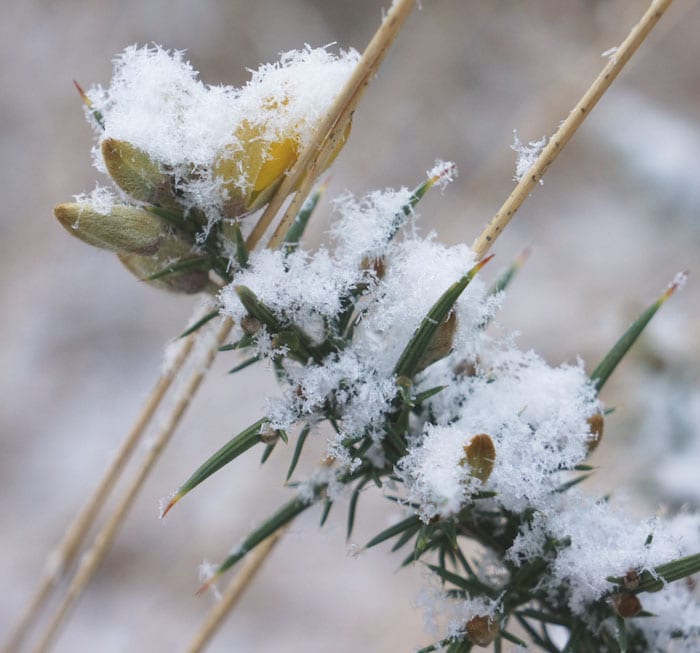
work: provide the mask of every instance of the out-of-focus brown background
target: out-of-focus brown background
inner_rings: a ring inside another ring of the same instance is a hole
[[[128,44],[153,42],[184,50],[205,82],[239,84],[247,80],[247,70],[294,47],[332,43],[363,49],[379,22],[383,4],[370,0],[325,2],[321,0],[109,0],[97,3],[28,0],[4,3],[0,31],[0,155],[3,191],[0,237],[0,633],[7,631],[32,590],[46,554],[96,483],[156,377],[164,344],[175,336],[192,311],[193,299],[162,294],[132,280],[113,257],[70,238],[52,218],[52,206],[92,187],[100,175],[89,165],[92,136],[71,81],[108,84],[112,57]],[[530,261],[514,284],[500,321],[555,363],[582,355],[592,367],[630,320],[682,269],[697,271],[700,219],[700,6],[692,0],[678,0],[497,243],[492,275],[529,243],[535,247]],[[437,156],[457,162],[461,177],[443,194],[435,193],[420,204],[424,227],[448,242],[471,241],[513,187],[513,129],[524,142],[551,134],[605,62],[600,54],[619,43],[646,7],[645,0],[423,0],[397,41],[356,118],[351,139],[335,167],[331,192],[417,184]],[[54,649],[60,652],[183,651],[211,604],[209,597],[194,597],[200,560],[220,560],[258,520],[290,495],[280,486],[290,454],[281,447],[261,471],[255,451],[198,488],[161,523],[157,518],[158,499],[176,488],[209,453],[259,416],[265,392],[273,388],[268,369],[249,369],[234,379],[224,374],[235,358],[223,354],[133,510],[114,547]],[[344,540],[345,507],[337,506],[323,531],[315,510],[297,522],[208,650],[309,652],[408,651],[431,640],[413,603],[423,578],[419,569],[395,573],[400,560],[381,547],[354,558]],[[591,489],[608,490],[645,479],[647,489],[664,488],[643,452],[670,453],[665,411],[686,411],[687,451],[700,449],[698,385],[699,284],[692,275],[686,291],[664,307],[643,343],[606,390],[605,400],[619,408],[594,461],[601,467]],[[391,507],[378,496],[363,496],[355,542],[362,544],[391,519]],[[652,494],[644,510],[654,510],[659,501],[697,501],[700,491],[694,478],[673,497]],[[659,428],[643,427],[647,407],[653,403]],[[310,242],[321,242],[326,212]]]

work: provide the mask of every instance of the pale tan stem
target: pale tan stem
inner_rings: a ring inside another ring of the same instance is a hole
[[[308,172],[318,169],[317,162],[322,153],[322,146],[327,139],[333,139],[332,134],[342,134],[345,126],[340,120],[354,97],[358,101],[371,76],[376,72],[386,53],[415,4],[415,0],[397,0],[394,4],[365,50],[359,62],[343,89],[327,112],[326,116],[317,129],[311,142],[306,146],[293,168],[283,181],[280,187],[251,233],[250,240],[255,243],[259,241],[280,209],[284,201],[294,190],[303,177],[311,178],[309,185],[313,184],[314,174]]]
[[[519,208],[543,176],[548,168],[570,139],[640,45],[670,5],[673,0],[653,0],[647,11],[610,58],[607,64],[547,144],[535,162],[515,187],[510,195],[472,246],[474,252],[479,259],[485,255]]]
[[[352,75],[330,109],[312,141],[303,152],[294,168],[285,179],[248,238],[247,245],[252,249],[260,240],[292,189],[301,181],[300,187],[267,245],[271,250],[281,244],[288,229],[334,148],[337,141],[344,133],[371,77],[377,70],[390,46],[414,5],[416,0],[397,0],[370,42]],[[186,652],[197,653],[202,650],[228,615],[249,583],[253,580],[261,565],[271,552],[285,529],[281,529],[262,543],[251,553],[248,561],[231,582],[222,598],[212,609]]]
[[[216,335],[216,343],[205,352],[202,362],[192,373],[187,382],[179,393],[172,410],[151,444],[133,480],[119,499],[116,507],[97,535],[92,545],[81,558],[79,566],[49,624],[33,653],[44,653],[50,649],[60,627],[109,550],[118,530],[134,500],[164,448],[168,443],[175,429],[190,403],[214,358],[218,348],[225,340],[232,326],[232,321],[227,317],[221,323]]]
[[[31,626],[37,618],[46,600],[67,569],[71,566],[89,530],[115,484],[124,470],[135,448],[163,398],[190,353],[193,343],[193,337],[184,340],[172,364],[163,372],[148,397],[132,428],[111,461],[97,488],[66,530],[60,542],[47,558],[42,575],[29,603],[9,639],[2,649],[3,653],[10,653],[17,650]]]
[[[270,536],[260,544],[248,555],[244,564],[236,575],[232,579],[221,597],[209,612],[205,621],[187,648],[185,653],[198,653],[202,651],[224,621],[247,587],[255,577],[261,566],[272,551],[275,545],[281,538],[286,528],[282,528]]]

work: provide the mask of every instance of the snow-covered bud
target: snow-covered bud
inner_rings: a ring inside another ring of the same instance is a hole
[[[590,436],[587,442],[588,452],[591,453],[595,450],[601,441],[603,436],[604,426],[604,418],[601,412],[597,412],[586,420],[589,427]]]
[[[166,223],[156,216],[140,208],[123,205],[114,205],[105,213],[87,202],[61,204],[55,207],[54,212],[57,219],[67,231],[84,242],[94,246],[112,251],[143,255],[150,255],[156,253],[171,232]]]
[[[363,259],[360,266],[362,270],[372,272],[376,279],[380,280],[384,277],[386,270],[386,265],[384,257],[368,257]]]
[[[240,325],[243,331],[248,335],[254,335],[261,329],[262,325],[258,319],[251,315],[247,313],[241,320]]]
[[[262,125],[253,125],[245,120],[235,131],[233,143],[225,149],[220,158],[215,162],[213,170],[214,176],[222,181],[222,188],[226,195],[224,206],[226,216],[235,217],[257,209],[268,201],[283,178],[286,172],[296,160],[298,153],[298,145],[292,132],[278,136],[275,140],[268,138]]]
[[[636,594],[624,592],[624,593],[615,594],[611,598],[612,604],[616,612],[620,617],[627,618],[635,617],[642,609],[642,606],[640,601]]]
[[[177,209],[178,205],[173,188],[173,179],[162,167],[142,150],[125,141],[112,138],[107,138],[102,142],[101,149],[106,167],[110,175],[117,185],[134,199],[168,208]]]
[[[470,469],[470,475],[478,479],[483,483],[487,481],[491,474],[494,465],[496,453],[495,447],[492,438],[487,434],[478,434],[471,438],[468,444],[463,447],[465,456],[460,460],[460,464],[463,468],[467,464]]]
[[[280,437],[280,431],[272,427],[267,423],[262,425],[260,432],[260,441],[265,444],[269,445],[275,443]]]
[[[455,365],[453,369],[453,373],[455,376],[472,377],[476,376],[477,371],[476,362],[467,359],[463,359]]]
[[[640,580],[638,571],[634,569],[630,569],[625,575],[623,581],[624,588],[627,590],[634,590],[640,585]]]
[[[457,320],[456,313],[453,311],[439,327],[420,360],[417,366],[417,372],[421,371],[433,363],[445,357],[451,352],[453,344],[453,340],[457,325]]]
[[[299,137],[294,126],[271,137],[264,124],[252,124],[248,121],[243,121],[235,131],[233,141],[216,161],[213,168],[214,178],[220,180],[225,195],[224,212],[227,217],[237,217],[253,211],[263,206],[269,201],[288,171],[296,161],[300,153]],[[349,127],[337,143],[324,168],[329,167],[342,148],[349,134]],[[278,102],[265,109],[285,111]]]
[[[142,256],[123,252],[118,254],[119,259],[129,271],[140,279],[158,288],[180,293],[191,294],[203,291],[210,285],[208,270],[195,267],[176,268],[182,263],[196,258],[187,244],[175,238],[170,238],[164,242],[155,255],[151,256]],[[149,278],[168,269],[168,267],[173,267],[172,271],[156,279]]]
[[[467,622],[466,629],[467,635],[470,641],[475,645],[481,647],[487,647],[494,641],[499,631],[498,621],[490,616],[487,615],[483,616],[476,616],[472,618]]]

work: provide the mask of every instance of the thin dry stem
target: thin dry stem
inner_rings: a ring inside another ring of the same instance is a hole
[[[607,64],[547,144],[535,162],[522,178],[488,225],[472,245],[472,249],[479,259],[483,257],[490,248],[525,200],[598,101],[608,89],[627,62],[670,5],[673,0],[653,0],[649,8],[627,37],[609,59]]]
[[[2,649],[3,653],[10,653],[17,649],[26,636],[29,629],[37,618],[51,592],[66,571],[72,564],[98,514],[114,486],[124,470],[135,448],[165,395],[187,358],[193,346],[193,338],[189,337],[183,342],[172,365],[163,372],[148,397],[136,421],[114,457],[95,491],[71,523],[57,546],[47,557],[41,577],[29,603],[19,620],[9,639]]]
[[[79,566],[49,624],[33,653],[44,653],[48,651],[60,627],[107,553],[119,528],[134,500],[160,455],[170,439],[201,383],[214,358],[219,346],[224,342],[232,326],[232,321],[226,317],[221,323],[217,332],[214,345],[205,352],[202,362],[192,373],[177,399],[167,419],[150,445],[145,457],[131,483],[119,499],[116,507],[96,537],[92,545],[82,556]]]
[[[293,187],[303,179],[303,183],[270,241],[267,247],[276,247],[282,240],[289,224],[318,175],[339,137],[345,130],[370,78],[374,74],[414,4],[414,0],[398,0],[368,46],[346,86],[331,108],[313,140],[302,154],[295,168],[283,182],[246,243],[251,250],[255,247]],[[114,484],[121,474],[134,448],[188,354],[193,343],[189,340],[183,356],[179,358],[171,373],[160,380],[149,397],[145,408],[116,456],[94,495],[66,533],[52,559],[59,561],[59,569],[43,576],[32,600],[7,647],[8,652],[14,649],[26,633],[61,574],[75,557],[86,534]],[[92,548],[87,551],[37,651],[47,650],[57,630],[75,601],[80,595],[109,549],[119,527],[147,476],[173,432],[203,377],[203,371],[190,395],[176,405],[167,423],[173,426],[162,431],[130,486],[98,535]],[[222,325],[222,343],[233,324],[227,319]],[[217,350],[212,349],[207,369]]]
[[[387,51],[415,4],[414,0],[399,0],[394,5],[365,50],[355,70],[331,108],[312,141],[303,152],[295,167],[285,179],[248,238],[248,247],[252,249],[259,241],[283,203],[284,199],[301,180],[300,187],[266,246],[272,249],[280,245],[288,229],[334,148],[337,140],[345,131],[359,103],[372,75],[376,73]],[[222,598],[212,609],[186,652],[197,653],[202,650],[228,615],[269,554],[285,529],[282,529],[268,538],[251,554],[247,563],[234,577]]]
[[[280,209],[285,198],[291,194],[302,179],[306,178],[306,187],[310,188],[317,176],[320,169],[318,163],[323,154],[323,146],[341,135],[348,122],[342,118],[350,116],[370,78],[377,70],[387,51],[415,4],[415,0],[397,0],[394,4],[365,50],[360,61],[318,128],[312,140],[304,150],[291,171],[285,178],[251,234],[250,238],[255,244],[259,241]],[[298,209],[304,199],[304,193],[298,192],[295,204]],[[291,206],[287,212],[288,216],[293,209]]]
[[[241,569],[232,579],[220,599],[212,608],[201,627],[187,648],[185,653],[200,653],[216,632],[238,601],[247,587],[255,577],[260,568],[284,533],[286,527],[274,533],[260,544],[254,551],[250,553]]]

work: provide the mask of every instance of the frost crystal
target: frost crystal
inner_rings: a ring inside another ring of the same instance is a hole
[[[207,213],[210,223],[219,217],[231,188],[237,187],[242,191],[251,190],[256,180],[248,178],[247,164],[238,160],[239,154],[252,143],[290,143],[286,156],[291,156],[308,142],[318,122],[342,87],[359,58],[354,50],[334,55],[324,48],[309,48],[283,53],[278,62],[262,65],[243,88],[224,86],[208,86],[198,79],[196,72],[180,51],[169,51],[157,46],[131,46],[115,58],[113,78],[108,88],[96,87],[87,92],[93,110],[101,114],[105,129],[100,134],[98,146],[109,139],[128,143],[146,154],[173,178],[186,208],[197,208]],[[106,171],[99,147],[95,151],[95,164],[101,171]],[[268,146],[251,156],[265,158],[271,155]],[[232,173],[237,169],[237,178],[221,178]],[[234,162],[222,167],[222,160]]]
[[[519,182],[528,172],[539,156],[546,145],[548,140],[546,136],[537,141],[531,141],[526,145],[521,142],[517,134],[517,130],[514,130],[514,139],[511,148],[517,153],[516,170],[514,180]],[[543,185],[543,180],[539,178],[539,184]]]

